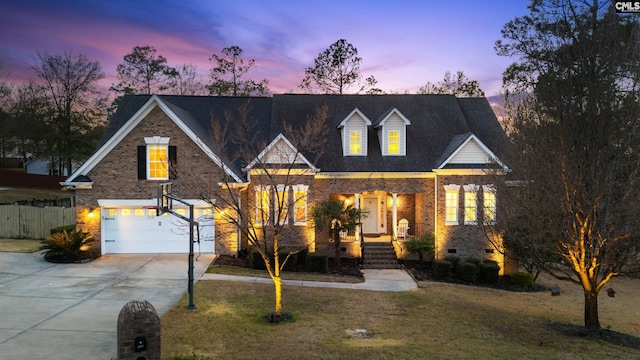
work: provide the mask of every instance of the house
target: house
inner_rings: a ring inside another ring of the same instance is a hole
[[[492,184],[495,174],[505,173],[508,169],[497,156],[505,135],[486,98],[458,98],[448,95],[282,95],[246,98],[149,95],[126,95],[110,122],[95,154],[62,184],[76,190],[78,226],[98,239],[102,253],[188,252],[184,221],[168,215],[156,216],[158,184],[170,181],[177,192],[194,206],[194,214],[200,221],[200,251],[234,255],[247,246],[241,234],[221,220],[222,205],[212,209],[210,203],[186,191],[195,184],[215,187],[232,186],[256,215],[264,204],[261,198],[268,191],[280,191],[289,205],[289,211],[281,220],[291,225],[283,236],[286,241],[302,243],[313,251],[332,253],[329,236],[314,229],[310,219],[311,207],[322,200],[340,199],[359,207],[367,214],[357,232],[344,235],[344,256],[359,256],[361,242],[370,239],[403,240],[429,231],[436,234],[436,259],[449,255],[492,259],[504,266],[504,259],[488,239],[482,227],[496,220],[496,201],[501,201]],[[291,129],[303,128],[316,109],[325,109],[326,130],[317,140],[317,151],[297,150]],[[267,189],[259,180],[270,165],[284,162],[291,162],[296,177],[289,187]],[[229,127],[238,127],[238,118],[244,119],[241,132],[249,141],[233,141],[238,133],[228,132],[223,140],[211,135]],[[237,157],[243,148],[252,148],[254,157]],[[248,221],[261,222],[253,214]],[[176,173],[172,168],[189,170]]]
[[[34,158],[27,161],[24,165],[26,173],[31,174],[48,175],[52,175],[69,176],[68,172],[66,167],[62,169],[62,173],[61,175],[57,165],[49,159],[41,158]],[[72,164],[74,169],[77,169],[81,164],[75,162]]]

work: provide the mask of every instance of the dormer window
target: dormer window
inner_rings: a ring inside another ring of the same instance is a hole
[[[394,108],[383,116],[382,120],[375,126],[378,130],[379,137],[382,155],[389,156],[402,156],[406,155],[406,143],[407,125],[411,124],[409,120],[399,111]]]
[[[349,141],[349,155],[360,155],[362,152],[362,131],[360,130],[350,130]]]
[[[387,150],[389,155],[397,155],[401,152],[399,151],[400,147],[400,132],[397,130],[391,130],[389,131],[388,132],[388,150]]]
[[[370,126],[371,122],[360,110],[356,108],[337,126],[341,130],[341,134],[344,156],[367,156],[367,140],[368,142],[367,132],[368,126]]]

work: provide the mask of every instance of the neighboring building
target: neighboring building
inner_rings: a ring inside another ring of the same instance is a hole
[[[29,174],[49,175],[64,176],[69,176],[68,172],[66,167],[62,169],[62,173],[61,175],[57,165],[50,160],[42,158],[36,158],[31,160],[30,160],[25,163],[25,172]],[[73,168],[78,169],[80,165],[79,163],[73,163]]]
[[[436,259],[452,254],[457,256],[494,259],[504,266],[504,258],[491,244],[481,227],[496,220],[496,202],[501,200],[492,185],[488,169],[504,172],[508,169],[496,156],[505,136],[486,98],[458,98],[448,95],[303,95],[285,94],[267,98],[243,98],[149,95],[125,96],[109,125],[96,153],[62,184],[76,189],[79,226],[92,233],[99,242],[102,253],[188,252],[184,225],[176,217],[155,215],[158,184],[171,181],[175,191],[188,198],[188,181],[207,178],[214,187],[225,177],[235,183],[247,206],[260,207],[261,186],[256,161],[277,162],[277,153],[296,152],[285,125],[300,126],[318,107],[327,106],[329,130],[326,137],[318,140],[323,150],[319,157],[301,150],[295,161],[297,178],[287,190],[293,198],[304,200],[293,205],[285,221],[292,225],[283,238],[308,245],[312,251],[331,253],[333,247],[328,235],[315,231],[310,222],[311,209],[317,202],[333,198],[345,200],[367,211],[359,233],[344,235],[345,255],[359,256],[361,234],[389,239],[405,238],[433,231],[436,235]],[[221,223],[205,201],[191,199],[202,222],[200,251],[235,254],[247,245],[238,232]],[[221,148],[211,137],[211,129],[233,125],[228,115],[248,104],[248,129],[262,152],[253,162],[234,158],[243,145],[231,141]],[[177,175],[161,159],[166,159],[178,168],[187,166],[194,176]]]

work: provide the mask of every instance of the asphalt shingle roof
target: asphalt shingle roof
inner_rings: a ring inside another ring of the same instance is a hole
[[[301,128],[313,112],[322,105],[328,108],[328,135],[323,140],[325,150],[314,164],[324,172],[425,172],[436,168],[444,155],[452,152],[457,139],[464,139],[472,133],[495,153],[506,138],[486,98],[457,98],[451,95],[333,95],[283,94],[270,97],[224,97],[159,95],[160,99],[207,145],[241,177],[243,167],[253,160],[236,156],[247,146],[234,140],[232,135],[221,151],[211,138],[212,121],[223,127],[233,128],[239,126],[239,109],[247,107],[247,121],[240,131],[247,132],[252,144],[258,153],[281,132],[288,137],[284,124],[288,124],[294,128]],[[407,127],[406,156],[382,156],[378,132],[373,125],[368,127],[368,156],[343,156],[341,134],[338,126],[356,107],[377,125],[394,107],[412,122]],[[101,141],[100,147],[149,100],[150,95],[126,95],[122,100],[116,113],[112,118]],[[308,159],[314,159],[313,154],[305,154],[304,150],[300,149]]]

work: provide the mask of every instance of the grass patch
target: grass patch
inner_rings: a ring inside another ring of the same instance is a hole
[[[281,272],[282,279],[287,280],[312,281],[327,282],[356,283],[362,283],[364,279],[360,277],[339,275],[335,274],[322,274],[298,272]],[[260,270],[245,268],[236,266],[214,265],[208,268],[206,272],[209,273],[229,275],[245,276],[267,278],[271,278],[266,270]]]
[[[186,295],[175,307],[162,317],[162,359],[297,359],[306,358],[329,359],[511,359],[515,358],[538,359],[556,358],[569,359],[592,358],[640,358],[640,350],[576,337],[565,336],[549,327],[552,322],[581,324],[582,304],[574,304],[564,312],[549,310],[559,301],[545,292],[518,293],[460,285],[434,282],[416,291],[399,293],[285,286],[283,290],[283,311],[293,315],[293,321],[277,325],[264,323],[263,316],[273,310],[273,286],[264,284],[200,280],[194,288],[196,310],[188,310]],[[629,327],[638,331],[631,334],[640,337],[640,330],[627,315],[627,320],[620,320],[623,331]],[[363,338],[348,335],[355,329],[365,329],[372,337]]]
[[[17,239],[0,239],[0,252],[9,252],[32,253],[41,249],[42,244],[42,240]]]

